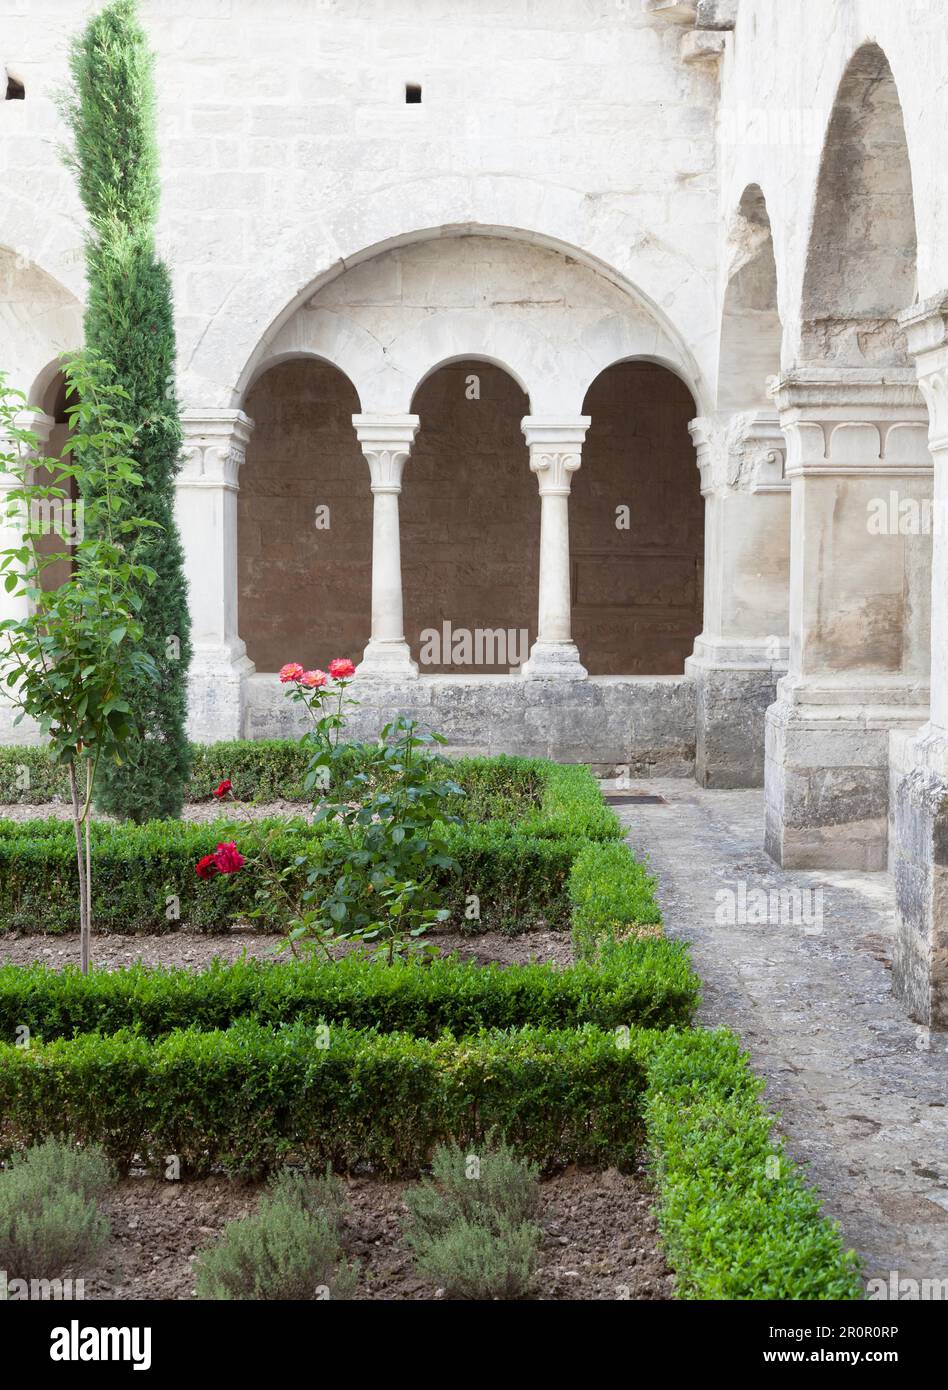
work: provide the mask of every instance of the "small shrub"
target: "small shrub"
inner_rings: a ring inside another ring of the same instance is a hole
[[[97,1200],[113,1178],[107,1160],[99,1149],[78,1150],[57,1140],[49,1140],[18,1156],[0,1176],[0,1265],[12,1279],[51,1279],[96,1257],[110,1234],[108,1222],[98,1209]]]
[[[535,1277],[541,1231],[529,1223],[514,1227],[504,1224],[496,1229],[461,1221],[416,1250],[417,1270],[448,1293],[448,1297],[475,1300],[522,1298],[531,1291]]]
[[[486,1139],[480,1153],[465,1152],[454,1142],[438,1147],[432,1159],[432,1175],[406,1194],[405,1200],[411,1216],[413,1239],[429,1240],[441,1235],[450,1227],[460,1222],[468,1222],[499,1229],[500,1225],[518,1226],[534,1216],[539,1202],[538,1166],[518,1158],[506,1143],[492,1134]]]
[[[409,1211],[407,1239],[420,1272],[445,1289],[449,1296],[470,1299],[513,1299],[529,1293],[536,1270],[541,1232],[531,1220],[539,1204],[538,1167],[518,1158],[503,1140],[489,1135],[480,1153],[466,1153],[455,1143],[438,1146],[433,1158],[431,1175],[404,1197]]]
[[[344,1299],[351,1296],[357,1281],[357,1269],[342,1261],[339,1231],[342,1202],[341,1188],[331,1177],[313,1179],[304,1174],[283,1171],[272,1181],[254,1216],[230,1222],[216,1245],[202,1252],[197,1268],[197,1291],[200,1298],[214,1300],[274,1300],[313,1301],[327,1298]]]

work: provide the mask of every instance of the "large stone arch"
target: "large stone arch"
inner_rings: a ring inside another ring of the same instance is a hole
[[[188,401],[218,407],[237,406],[272,343],[287,322],[335,279],[391,251],[419,242],[477,236],[499,238],[557,252],[614,284],[668,336],[670,359],[706,408],[708,376],[677,325],[711,320],[711,290],[705,278],[684,255],[677,257],[647,237],[631,238],[627,244],[605,245],[598,230],[587,228],[588,200],[574,190],[533,185],[529,179],[475,181],[479,216],[470,205],[475,190],[452,179],[410,181],[399,199],[374,199],[331,215],[338,220],[293,231],[265,264],[252,268],[237,281],[181,366],[182,393]],[[432,215],[406,228],[405,219],[414,207],[431,209]]]
[[[915,302],[917,283],[917,238],[912,171],[900,97],[887,56],[875,42],[866,42],[853,54],[840,81],[826,133],[815,194],[801,296],[801,361],[815,364],[873,368],[909,365],[904,337],[896,322],[898,314]]]

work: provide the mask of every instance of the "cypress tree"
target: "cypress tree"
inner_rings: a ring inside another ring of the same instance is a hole
[[[88,296],[84,333],[88,350],[114,366],[114,381],[128,394],[127,418],[137,429],[131,452],[144,482],[134,499],[135,514],[157,524],[158,529],[141,529],[133,538],[136,559],[156,571],[156,582],[144,591],[141,613],[145,646],[159,673],[157,681],[139,677],[127,693],[140,732],[126,748],[125,761],[101,766],[96,785],[96,803],[102,811],[137,821],[180,814],[189,766],[189,749],[185,731],[190,631],[182,548],[174,517],[174,484],[182,443],[180,414],[174,386],[175,340],[172,287],[167,269],[158,257],[155,238],[159,192],[153,61],[133,0],[113,0],[74,40],[70,54],[72,83],[65,110],[74,141],[70,156],[89,223],[86,245]]]

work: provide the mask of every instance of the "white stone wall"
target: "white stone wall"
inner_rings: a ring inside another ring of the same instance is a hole
[[[262,337],[326,279],[378,249],[444,228],[509,229],[514,236],[570,251],[636,291],[693,359],[694,388],[706,394],[714,375],[714,278],[716,197],[713,142],[716,78],[713,68],[683,66],[678,57],[680,31],[629,0],[507,0],[464,5],[445,0],[145,0],[142,9],[158,58],[163,176],[161,242],[173,268],[179,315],[180,367],[184,400],[202,408],[235,404],[238,384]],[[78,211],[72,184],[57,162],[54,145],[61,134],[51,97],[64,78],[66,40],[89,11],[85,0],[5,0],[1,58],[26,81],[26,101],[0,104],[0,245],[12,245],[81,299]],[[405,82],[422,83],[422,105],[405,105]],[[8,360],[13,344],[2,338],[0,360]]]

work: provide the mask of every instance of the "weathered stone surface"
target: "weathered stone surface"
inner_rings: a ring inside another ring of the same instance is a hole
[[[627,678],[605,677],[576,682],[528,681],[510,677],[421,676],[418,680],[392,684],[375,680],[358,680],[352,692],[360,697],[360,708],[351,715],[347,727],[354,737],[375,738],[383,725],[401,713],[445,735],[453,752],[553,757],[561,761],[588,763],[608,774],[621,767],[638,774],[690,777],[694,770],[694,684],[685,677]],[[276,677],[255,675],[246,682],[245,737],[287,736],[304,731],[307,722],[299,707],[287,699]]]
[[[779,1127],[793,1159],[805,1163],[831,1217],[841,1222],[843,1240],[863,1257],[865,1278],[943,1279],[948,1271],[948,1175],[944,1163],[948,1145],[948,1035],[911,1022],[894,990],[889,966],[894,946],[892,885],[885,875],[853,872],[782,870],[762,851],[760,791],[706,791],[686,783],[658,779],[635,786],[662,795],[669,804],[619,807],[634,851],[646,855],[658,878],[658,893],[668,934],[688,941],[703,984],[702,1023],[734,1028],[750,1054],[752,1068],[766,1080],[765,1103],[780,1116]],[[718,911],[724,895],[733,898],[743,886],[746,893],[821,894],[822,931],[812,932],[779,910],[763,924],[745,924]]]

